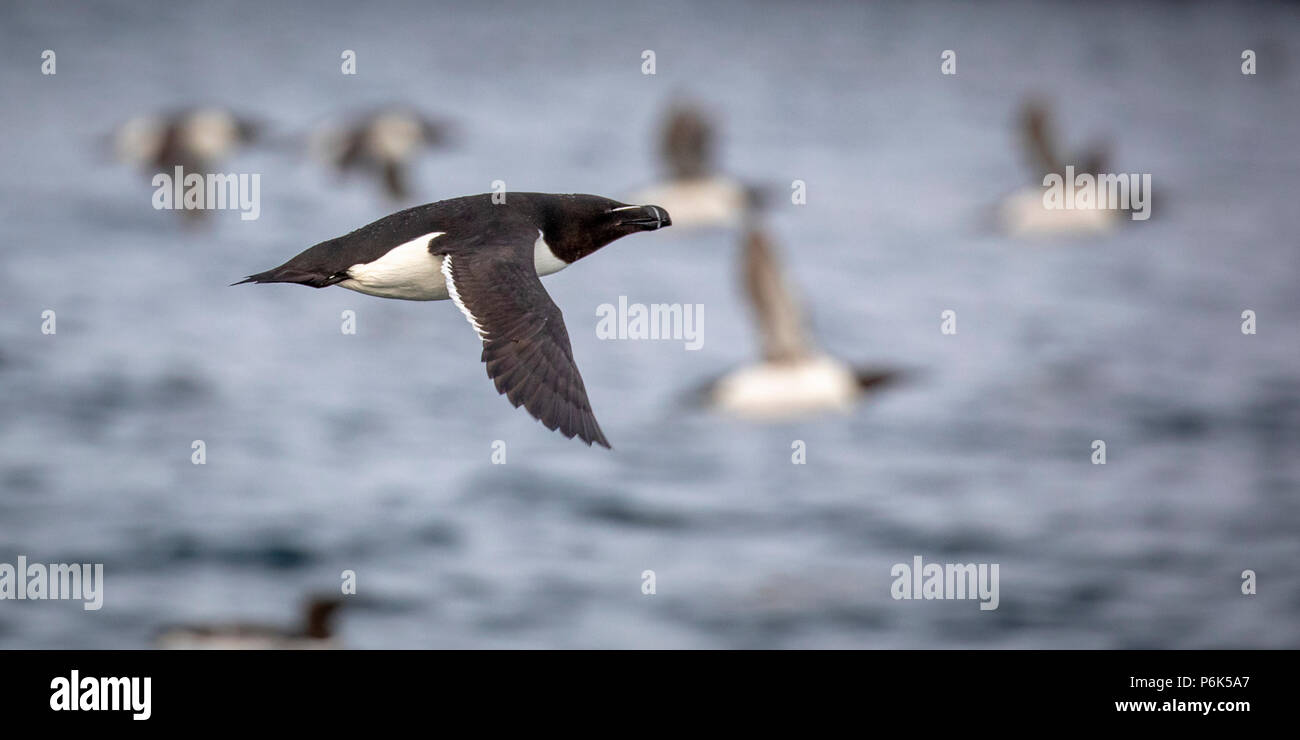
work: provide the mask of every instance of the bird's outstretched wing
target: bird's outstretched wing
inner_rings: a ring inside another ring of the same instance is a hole
[[[743,271],[744,283],[759,327],[764,359],[770,362],[793,362],[807,357],[812,349],[811,339],[805,334],[803,313],[782,275],[782,271],[765,234],[757,228],[747,233],[743,246]]]
[[[436,250],[444,245],[431,244],[431,251],[443,257],[442,269],[451,299],[464,314],[483,342],[482,360],[499,393],[504,394],[516,408],[521,405],[548,428],[588,443],[610,447],[594,416],[572,350],[561,312],[540,283],[533,261],[533,244],[539,234],[529,226],[518,226],[488,237],[466,249],[463,244],[444,253]]]

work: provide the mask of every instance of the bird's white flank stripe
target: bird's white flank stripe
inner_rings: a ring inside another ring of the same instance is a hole
[[[373,261],[353,265],[347,270],[348,278],[340,282],[339,286],[377,297],[423,301],[445,299],[449,297],[445,288],[443,275],[439,274],[441,259],[429,252],[430,243],[445,232],[432,232],[417,237],[394,247]]]
[[[482,341],[487,341],[487,334],[476,318],[462,300],[455,285],[453,276],[451,255],[444,255],[441,267],[450,298],[465,316]]]

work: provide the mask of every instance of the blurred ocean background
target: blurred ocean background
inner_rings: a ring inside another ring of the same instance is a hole
[[[340,614],[341,641],[352,648],[557,648],[1300,647],[1300,8],[1295,4],[647,2],[89,4],[7,2],[0,13],[0,562],[103,562],[105,608],[85,612],[79,602],[0,601],[0,648],[138,648],[165,623],[246,620],[292,623],[306,594],[337,591],[342,570],[355,570],[359,594]],[[666,105],[683,96],[699,102],[720,124],[722,167],[777,194],[767,220],[826,349],[844,359],[911,369],[913,378],[843,414],[784,424],[744,424],[691,408],[692,389],[757,355],[755,336],[738,284],[737,233],[675,229],[630,237],[545,282],[566,317],[577,360],[613,453],[561,438],[497,395],[479,361],[478,340],[452,304],[387,301],[342,290],[227,284],[405,206],[491,189],[624,195],[657,179],[656,130]],[[262,175],[260,220],[220,211],[198,228],[152,206],[149,178],[110,159],[102,140],[128,117],[191,104],[222,103],[291,138],[351,110],[405,101],[456,125],[454,143],[419,159],[410,203],[387,203],[372,182],[336,176],[295,148],[249,146],[216,169]],[[1153,174],[1154,216],[1107,237],[1061,241],[1009,240],[991,227],[994,204],[1029,181],[1013,122],[1027,94],[1049,97],[1068,145],[1109,138],[1114,171]],[[973,601],[893,601],[890,567],[913,559],[1000,564],[1000,608],[982,612]],[[690,353],[677,341],[598,341],[596,306],[628,301],[705,304],[704,349]],[[807,182],[807,205],[788,204],[791,180]],[[1241,50],[1256,50],[1259,74],[1241,75]],[[342,49],[356,50],[358,75],[340,74]],[[57,51],[57,75],[39,74],[42,50]],[[957,75],[939,74],[942,50],[957,51]],[[958,334],[940,334],[940,312],[957,311]],[[1107,442],[1107,465],[1090,464],[1093,439]],[[1244,569],[1258,573],[1258,595],[1241,595]],[[1258,335],[1242,335],[1240,314],[1257,312]],[[41,334],[42,311],[57,311],[57,335]],[[644,49],[657,52],[657,75],[640,73]],[[807,443],[807,465],[791,464],[792,440]],[[491,465],[493,440],[507,443],[507,465]],[[206,442],[207,465],[191,464],[193,440]],[[357,334],[339,331],[346,309],[357,312]],[[642,571],[655,571],[657,594],[642,595]]]

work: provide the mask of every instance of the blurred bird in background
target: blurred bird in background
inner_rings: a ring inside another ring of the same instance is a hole
[[[168,112],[136,116],[120,125],[112,135],[112,149],[117,160],[136,167],[149,177],[162,173],[171,175],[176,167],[181,167],[186,174],[208,174],[239,149],[257,138],[260,127],[251,120],[220,106],[207,105],[190,107]],[[207,212],[202,209],[178,209],[187,220],[196,221],[203,218]]]
[[[342,647],[334,637],[333,617],[342,604],[341,599],[317,596],[308,599],[303,606],[302,620],[298,628],[288,629],[269,625],[250,623],[237,623],[175,626],[162,629],[155,640],[156,647],[163,649],[222,649],[243,650],[336,649]]]
[[[369,110],[355,116],[343,126],[322,126],[312,134],[310,145],[313,155],[342,174],[357,172],[378,180],[387,196],[395,202],[405,201],[410,195],[408,172],[416,158],[425,149],[444,145],[448,137],[448,126],[410,107],[393,105]]]
[[[820,350],[807,331],[804,313],[794,295],[768,235],[760,226],[753,226],[742,236],[741,276],[758,331],[762,350],[762,361],[731,371],[711,384],[707,392],[708,402],[718,410],[741,417],[775,419],[791,418],[832,410],[846,410],[869,390],[877,390],[898,378],[898,371],[884,368],[856,369]]]
[[[680,228],[717,227],[735,227],[740,226],[757,199],[756,192],[732,178],[718,172],[716,165],[717,133],[714,125],[707,115],[692,103],[678,102],[670,107],[662,124],[659,147],[659,155],[666,179],[629,196],[630,202],[652,202],[660,205],[673,215],[674,224]]]
[[[1092,206],[1049,210],[1044,205],[1042,184],[1044,176],[1054,173],[1064,178],[1067,164],[1073,166],[1076,175],[1086,173],[1095,176],[1107,170],[1110,149],[1104,142],[1096,142],[1079,152],[1065,152],[1053,129],[1051,111],[1045,100],[1032,98],[1025,101],[1018,116],[1018,128],[1024,155],[1034,183],[1007,196],[998,207],[998,220],[1004,232],[1015,237],[1086,235],[1108,234],[1119,224],[1123,211]]]

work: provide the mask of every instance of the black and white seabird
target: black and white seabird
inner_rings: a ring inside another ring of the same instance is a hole
[[[1043,100],[1031,99],[1023,103],[1019,116],[1020,135],[1024,152],[1034,184],[1016,191],[1005,197],[998,207],[998,219],[1003,230],[1011,236],[1092,235],[1109,233],[1120,224],[1122,211],[1096,207],[1089,208],[1051,209],[1044,207],[1042,183],[1045,176],[1051,173],[1064,176],[1066,165],[1072,165],[1076,174],[1090,174],[1096,176],[1104,171],[1108,161],[1108,149],[1104,144],[1096,143],[1072,157],[1063,150],[1052,129],[1051,115],[1047,105]]]
[[[756,226],[745,235],[742,247],[742,278],[759,332],[762,349],[762,361],[732,371],[712,383],[706,391],[708,403],[716,409],[736,416],[760,419],[790,419],[825,411],[846,410],[868,390],[875,390],[899,377],[899,372],[883,368],[857,369],[818,350],[805,328],[804,316],[786,281],[768,237]]]
[[[716,171],[715,156],[717,134],[713,124],[705,113],[693,105],[679,102],[669,109],[662,127],[659,153],[666,176],[664,181],[641,190],[630,196],[633,201],[661,203],[673,214],[677,226],[686,228],[705,227],[733,227],[739,225],[757,198],[757,191]]]
[[[253,650],[334,649],[340,646],[334,634],[333,625],[334,614],[342,604],[341,599],[314,597],[305,602],[301,624],[296,628],[283,628],[272,625],[241,623],[173,626],[161,629],[155,639],[156,647],[163,649]]]
[[[398,106],[389,106],[362,113],[342,127],[318,129],[312,136],[311,149],[321,159],[342,173],[358,171],[379,177],[388,196],[399,201],[407,198],[409,191],[407,171],[421,149],[444,144],[447,138],[446,125],[412,109]]]
[[[517,407],[521,405],[548,428],[588,443],[610,447],[592,412],[561,313],[538,278],[556,272],[623,236],[672,225],[667,211],[654,205],[629,205],[598,196],[508,192],[505,203],[493,204],[491,193],[455,198],[400,211],[345,235],[315,245],[277,268],[249,276],[243,283],[297,283],[319,288],[335,285],[378,297],[411,300],[453,300],[483,342],[482,360],[497,389]]]

